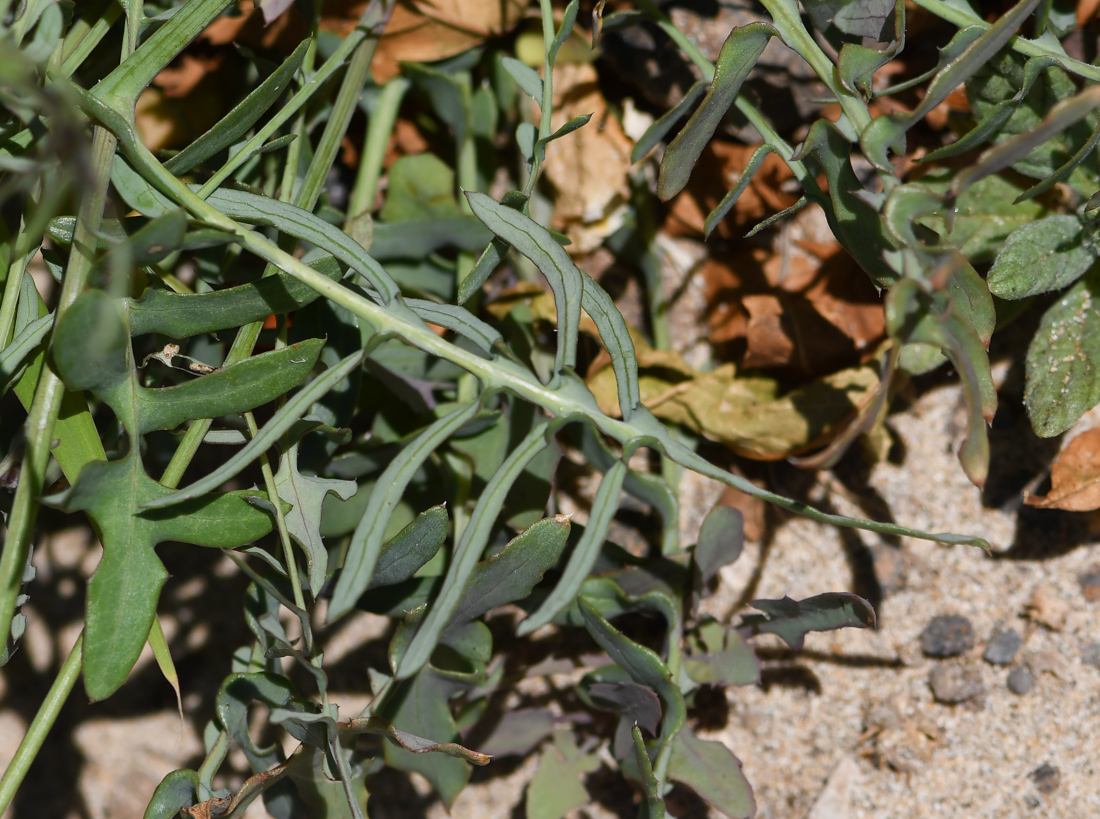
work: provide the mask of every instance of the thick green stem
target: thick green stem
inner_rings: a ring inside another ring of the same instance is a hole
[[[0,781],[0,815],[4,815],[57,718],[65,702],[72,691],[80,674],[82,665],[82,634],[70,652],[39,710],[22,740],[11,762]]]
[[[0,560],[0,635],[8,635],[29,552],[30,542],[53,440],[53,433],[65,387],[49,365],[43,367],[25,427],[26,447],[10,516],[8,536]],[[59,319],[85,288],[86,281],[93,264],[98,232],[102,217],[117,140],[110,131],[96,127],[92,148],[92,181],[81,207],[55,318]]]
[[[371,211],[381,175],[386,148],[397,118],[403,98],[410,84],[406,78],[398,76],[388,82],[382,91],[367,127],[356,179],[347,208],[348,223]]]

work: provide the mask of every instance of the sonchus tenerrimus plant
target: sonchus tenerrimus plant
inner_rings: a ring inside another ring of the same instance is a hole
[[[400,76],[377,86],[370,67],[394,3],[374,0],[344,39],[312,34],[288,55],[243,51],[245,90],[227,114],[177,154],[154,155],[137,135],[136,104],[153,80],[231,4],[225,0],[0,3],[0,189],[3,201],[0,379],[27,408],[22,447],[7,454],[19,482],[4,512],[7,531],[0,568],[0,626],[12,651],[21,632],[35,514],[42,503],[88,516],[104,548],[87,590],[84,628],[0,783],[0,813],[7,809],[78,677],[92,701],[119,690],[147,642],[168,679],[179,685],[156,607],[168,575],[155,550],[164,540],[223,550],[249,579],[243,616],[255,639],[235,651],[204,736],[207,756],[197,769],[173,771],[153,793],[145,817],[239,815],[259,795],[272,817],[363,817],[373,776],[384,766],[422,773],[449,807],[487,755],[458,743],[465,736],[500,754],[544,751],[526,800],[531,819],[555,819],[588,799],[578,776],[612,759],[640,789],[642,816],[660,817],[673,782],[690,787],[728,817],[753,816],[753,794],[731,749],[694,734],[686,712],[701,686],[748,685],[760,677],[750,639],[771,632],[799,650],[808,631],[874,625],[870,604],[848,593],[760,601],[734,625],[699,615],[699,603],[742,549],[740,513],[721,506],[708,516],[694,545],[680,542],[676,474],[686,468],[820,522],[961,544],[982,540],[833,515],[761,489],[708,461],[642,406],[632,333],[607,292],[574,264],[556,235],[531,217],[547,144],[587,125],[587,116],[551,129],[554,64],[577,22],[578,0],[558,14],[540,0],[544,52],[540,72],[495,45],[429,65],[405,64]],[[985,350],[995,323],[994,303],[1073,285],[1047,312],[1029,358],[1028,407],[1040,433],[1055,434],[1100,398],[1092,355],[1094,248],[1087,198],[1096,190],[1096,89],[1097,69],[1067,57],[1056,39],[1064,20],[1047,3],[1030,40],[1015,34],[1040,3],[1027,0],[990,25],[960,3],[917,2],[958,26],[914,111],[872,118],[873,74],[903,51],[906,8],[867,2],[806,4],[810,20],[840,56],[831,61],[791,0],[766,0],[771,19],[735,29],[713,65],[654,6],[642,0],[639,15],[608,16],[604,29],[651,19],[688,53],[704,80],[637,143],[639,160],[703,100],[665,151],[656,193],[666,199],[684,187],[701,150],[733,107],[764,137],[739,183],[707,221],[708,231],[729,211],[768,151],[780,155],[851,254],[885,292],[891,350],[884,356],[882,386],[829,458],[878,416],[897,370],[924,371],[949,358],[962,377],[972,407],[962,466],[981,485],[989,460],[985,426],[996,404]],[[580,705],[610,717],[581,724],[536,708],[487,716],[526,672],[504,663],[485,616],[509,603],[523,610],[515,635],[581,629],[604,657],[575,686]],[[815,122],[797,151],[780,137],[740,89],[773,36],[802,55],[841,105],[839,120]],[[374,696],[359,715],[338,714],[314,623],[338,621],[358,609],[393,618],[387,664],[359,670]],[[939,156],[992,143],[969,169],[906,184],[895,171],[910,129],[964,82],[978,124]],[[526,307],[490,321],[479,309],[483,286],[503,263],[540,275],[554,297],[557,331],[548,339]],[[386,146],[404,101],[414,95],[455,164],[426,153],[392,163],[383,209],[374,213]],[[563,441],[602,474],[585,526],[548,512]],[[605,415],[576,372],[582,315],[589,316],[613,365],[620,416]],[[656,523],[647,555],[631,554],[606,540],[625,493]],[[357,173],[345,202],[325,187],[358,111],[367,115]],[[256,703],[300,745],[288,756],[250,734]],[[213,785],[233,746],[242,750],[254,774],[233,791]],[[61,287],[52,311],[42,301],[27,269],[37,253]],[[179,487],[196,453],[210,447],[236,447],[211,472]],[[502,172],[517,188],[497,200],[486,194],[505,134],[516,135]],[[1076,196],[1073,212],[1050,213],[1033,198],[1059,182]],[[1025,192],[999,173],[1008,167],[1042,181]],[[107,455],[92,414],[116,420]],[[218,491],[246,470],[259,481],[254,489]],[[865,186],[852,168],[857,152],[875,169]],[[297,3],[315,33],[321,4]]]

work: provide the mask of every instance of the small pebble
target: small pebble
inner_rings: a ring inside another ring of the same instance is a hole
[[[976,666],[953,663],[938,665],[930,674],[930,683],[935,699],[939,702],[947,704],[958,704],[974,698],[984,693],[985,689],[980,671]]]
[[[921,648],[926,655],[934,657],[951,657],[960,655],[974,646],[975,638],[973,627],[968,619],[959,615],[942,615],[933,618],[922,632],[921,639]]]
[[[1100,640],[1086,645],[1082,652],[1082,662],[1100,669]]]
[[[1034,684],[1035,678],[1031,671],[1024,666],[1016,666],[1009,674],[1007,682],[1008,688],[1014,693],[1020,696],[1024,696],[1030,691]]]
[[[1020,634],[1013,628],[1006,629],[996,629],[988,642],[983,656],[986,662],[996,665],[1010,665],[1022,644]]]
[[[1036,788],[1040,793],[1049,794],[1056,790],[1060,785],[1060,772],[1058,768],[1048,763],[1046,763],[1041,766],[1030,773],[1029,776],[1035,784]]]
[[[1084,596],[1089,602],[1100,602],[1100,565],[1096,565],[1077,576]]]

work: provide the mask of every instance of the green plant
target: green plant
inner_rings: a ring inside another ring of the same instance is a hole
[[[449,805],[485,757],[454,742],[514,680],[495,657],[486,612],[511,602],[526,610],[520,637],[546,625],[583,629],[612,662],[589,672],[575,693],[587,707],[615,715],[611,751],[624,773],[643,787],[643,816],[660,816],[671,781],[686,784],[729,816],[753,815],[752,793],[729,749],[697,737],[686,723],[686,704],[700,685],[750,684],[759,674],[749,638],[770,631],[799,649],[806,631],[874,624],[871,606],[851,594],[760,602],[734,628],[696,614],[716,572],[741,552],[738,514],[716,508],[693,546],[679,542],[676,475],[684,467],[818,521],[961,544],[982,540],[830,515],[764,490],[712,464],[642,405],[632,332],[606,291],[573,264],[558,237],[530,216],[547,144],[587,125],[586,116],[551,130],[553,66],[578,17],[573,0],[557,24],[548,0],[541,0],[543,73],[490,49],[406,69],[383,87],[368,83],[373,56],[393,3],[373,2],[343,41],[314,33],[278,64],[255,56],[248,94],[206,133],[163,162],[138,139],[135,110],[140,94],[229,3],[205,0],[159,5],[132,0],[72,7],[54,2],[3,3],[1,163],[5,195],[24,215],[3,241],[0,374],[28,409],[26,440],[0,568],[0,629],[14,636],[38,504],[87,513],[104,544],[104,558],[88,588],[85,629],[0,785],[2,813],[80,674],[93,701],[119,690],[147,641],[170,680],[176,673],[155,613],[166,574],[154,547],[166,539],[226,550],[252,580],[243,612],[256,641],[236,652],[207,731],[205,762],[164,779],[145,816],[168,817],[203,802],[212,815],[232,815],[261,793],[272,816],[362,816],[370,777],[384,764],[424,774]],[[911,114],[871,116],[872,74],[902,52],[905,6],[807,4],[812,20],[840,55],[834,66],[790,0],[766,0],[772,19],[735,29],[714,66],[652,4],[638,4],[688,54],[710,84],[699,108],[664,152],[657,194],[672,197],[732,105],[766,140],[742,180],[708,220],[709,229],[728,212],[769,150],[783,158],[851,254],[883,289],[892,344],[875,397],[821,461],[832,459],[879,415],[897,371],[922,372],[949,358],[964,381],[971,408],[962,466],[979,486],[989,466],[985,425],[996,407],[986,348],[997,318],[988,285],[972,266],[995,260],[988,280],[995,294],[1014,299],[1066,285],[1093,265],[1088,206],[1038,222],[1059,237],[1029,226],[1048,206],[1003,204],[1004,168],[1043,179],[1024,199],[1064,181],[1081,200],[1095,189],[1095,86],[1079,92],[1069,75],[1095,81],[1097,69],[1067,57],[1051,35],[1027,41],[1013,34],[1039,3],[1026,0],[989,26],[958,5],[919,3],[960,27]],[[740,88],[771,37],[779,37],[810,64],[841,105],[840,120],[815,122],[797,153],[771,127]],[[311,612],[324,599],[329,623],[359,607],[395,619],[387,668],[369,668],[373,700],[362,714],[342,722],[332,703]],[[981,122],[948,151],[995,143],[963,172],[904,183],[889,155],[904,155],[906,132],[964,82]],[[565,772],[592,770],[594,752],[547,718],[515,712],[497,726],[524,753],[554,733],[529,794],[529,816],[559,817],[585,795],[552,785]],[[514,249],[519,270],[542,274],[553,295],[558,325],[549,345],[530,310],[490,323],[479,309],[482,286]],[[455,174],[430,154],[395,162],[378,222],[371,215],[387,141],[404,97],[415,92],[454,154]],[[585,528],[546,510],[562,441],[603,474]],[[610,357],[621,418],[603,413],[577,373],[583,309]],[[1083,386],[1069,405],[1048,395],[1042,335],[1038,336],[1028,405],[1041,433],[1058,432],[1099,398]],[[646,505],[660,522],[649,555],[639,558],[604,541],[624,491]],[[342,211],[324,189],[362,98],[369,114],[357,178]],[[516,133],[515,189],[497,201],[484,193],[495,168],[482,157],[506,128]],[[301,747],[289,759],[249,735],[249,707],[258,700]],[[214,791],[214,778],[235,742],[255,773],[235,794]],[[47,311],[26,269],[38,250],[63,286],[55,310]],[[178,488],[203,443],[240,447],[204,476]],[[656,122],[635,148],[637,160],[673,131],[699,93]],[[992,212],[1025,222],[1011,234],[968,225],[965,217]],[[893,42],[881,52],[861,44],[865,25],[893,23]],[[1050,250],[1067,258],[1038,284],[1020,273]],[[186,260],[208,292],[189,292],[174,274]],[[259,489],[218,491],[258,464]],[[220,365],[203,364],[222,352],[205,335],[237,331]],[[850,164],[857,146],[875,170],[865,187]],[[52,458],[71,488],[47,496]],[[117,420],[116,440],[102,441],[92,416]],[[106,203],[118,199],[138,215],[107,219]],[[105,52],[121,14],[121,60]],[[1092,273],[1063,301],[1084,303]],[[198,376],[176,384],[176,358]],[[135,349],[157,362],[139,377]],[[637,16],[608,15],[604,28],[630,24]],[[167,464],[158,481],[147,473],[155,455]],[[287,636],[282,612],[299,623],[299,637]],[[293,682],[279,661],[289,656],[299,669]],[[155,436],[190,422],[178,440]],[[1060,20],[1048,3],[1040,27]],[[262,426],[252,411],[274,403]],[[634,457],[647,449],[656,470]]]

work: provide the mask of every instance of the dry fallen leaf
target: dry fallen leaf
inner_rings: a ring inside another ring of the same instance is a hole
[[[1054,588],[1047,583],[1043,583],[1036,588],[1026,606],[1026,616],[1031,620],[1053,631],[1059,632],[1063,630],[1069,613],[1069,606],[1058,594]]]
[[[400,73],[400,61],[431,62],[461,53],[489,38],[505,33],[520,19],[527,5],[523,0],[400,0],[395,6],[391,17],[377,48],[371,70],[376,81],[382,84]],[[367,6],[367,0],[341,0],[326,4],[321,29],[345,36],[352,30]]]
[[[1051,491],[1045,496],[1038,496],[1025,492],[1024,502],[1028,505],[1039,508],[1058,509],[1070,511],[1089,511],[1100,509],[1100,428],[1094,428],[1075,437],[1063,450],[1053,464],[1051,470]]]
[[[757,377],[739,377],[731,363],[705,373],[692,370],[677,352],[652,350],[639,335],[635,337],[642,403],[661,419],[681,425],[725,445],[741,455],[760,460],[778,460],[823,443],[836,433],[871,395],[879,379],[873,367],[857,367],[836,372],[783,394],[776,379]],[[604,358],[596,361],[586,380],[602,411],[610,415],[620,415],[613,372]]]
[[[566,233],[574,243],[568,248],[572,254],[594,251],[606,237],[620,226],[629,194],[630,153],[633,146],[616,117],[610,114],[607,103],[599,89],[596,68],[588,62],[559,65],[554,72],[554,105],[551,122],[554,131],[576,117],[591,114],[591,120],[578,130],[547,145],[545,175],[556,191],[553,220],[554,227]]]
[[[809,207],[793,219],[789,227],[777,236],[772,247],[741,248],[730,254],[708,259],[702,271],[709,308],[712,343],[742,342],[746,345],[740,363],[749,368],[785,367],[804,375],[816,375],[870,359],[886,331],[881,297],[863,272],[835,240],[818,237],[819,214]]]
[[[744,523],[744,535],[747,540],[752,541],[758,540],[763,536],[765,529],[765,502],[761,499],[741,491],[733,487],[727,487],[719,499],[717,505],[730,506],[742,512]],[[738,472],[734,468],[730,471]]]

